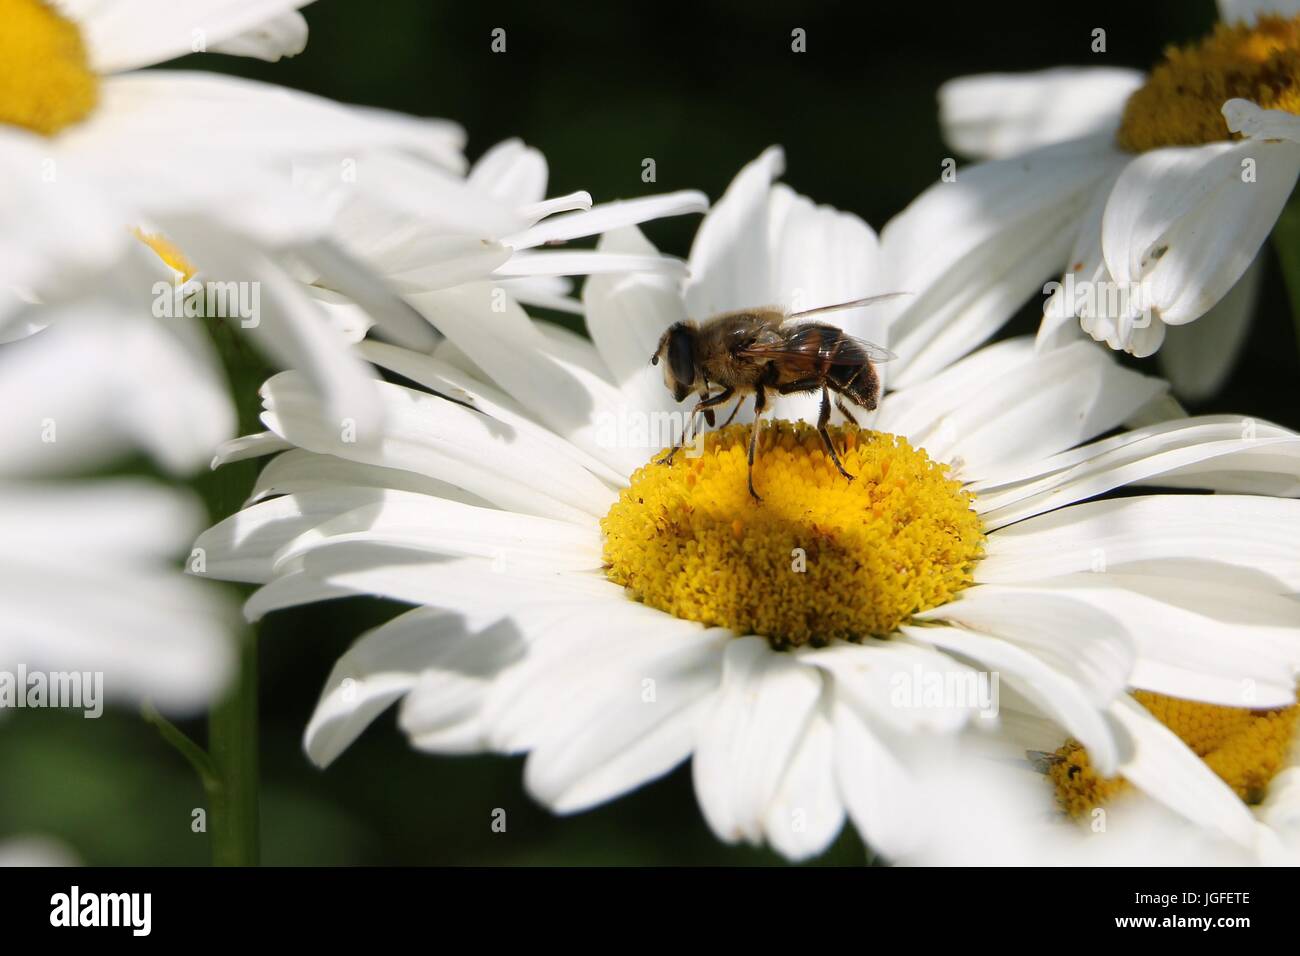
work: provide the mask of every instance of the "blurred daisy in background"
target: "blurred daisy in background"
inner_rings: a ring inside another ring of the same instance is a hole
[[[936,183],[896,221],[898,254],[909,259],[929,217],[948,217],[953,228],[938,253],[917,268],[944,274],[931,288],[932,300],[912,302],[898,327],[899,335],[927,341],[931,351],[972,338],[989,313],[960,315],[974,299],[987,293],[1019,306],[1055,273],[1063,279],[1046,306],[1039,347],[1053,347],[1083,331],[1113,348],[1148,357],[1161,349],[1163,368],[1180,394],[1199,400],[1221,387],[1244,341],[1258,285],[1257,255],[1287,201],[1300,171],[1300,8],[1286,0],[1248,3],[1220,0],[1221,22],[1204,40],[1170,49],[1149,74],[1114,68],[1060,68],[1027,74],[990,74],[950,80],[940,91],[940,116],[946,139],[960,154],[989,161],[959,170],[956,181]],[[1008,277],[1005,283],[986,283],[977,277],[990,271]],[[931,337],[925,326],[944,330]]]
[[[399,723],[415,747],[438,753],[527,753],[526,786],[556,812],[576,812],[617,797],[691,760],[697,799],[720,840],[769,844],[791,859],[818,855],[850,818],[873,849],[900,859],[916,849],[934,819],[916,785],[981,709],[972,701],[925,703],[922,684],[992,675],[1083,744],[1101,774],[1125,773],[1134,759],[1135,739],[1115,714],[1129,688],[1237,706],[1247,681],[1259,707],[1291,706],[1300,647],[1300,618],[1276,619],[1279,604],[1300,586],[1290,544],[1300,527],[1296,466],[1300,437],[1278,427],[1226,417],[1165,419],[1165,384],[1124,369],[1088,341],[1038,355],[1031,340],[1014,338],[937,367],[884,397],[867,430],[835,426],[853,482],[840,478],[809,425],[784,421],[767,430],[754,471],[762,505],[747,493],[744,424],[724,428],[670,467],[648,461],[665,444],[652,429],[676,407],[647,364],[662,331],[683,316],[797,298],[806,308],[877,290],[886,258],[866,224],[777,187],[781,154],[771,150],[742,170],[696,234],[687,285],[663,275],[594,276],[583,291],[591,342],[547,327],[482,283],[408,297],[451,343],[440,357],[367,341],[360,354],[409,383],[378,386],[388,412],[380,442],[365,449],[319,426],[319,400],[298,372],[279,373],[263,386],[265,434],[231,449],[238,455],[288,449],[265,465],[248,507],[200,536],[208,576],[263,584],[244,608],[249,618],[312,601],[368,593],[416,606],[365,635],[336,665],[305,735],[309,755],[328,765],[392,702],[402,700]],[[602,238],[600,251],[647,255],[654,250],[633,227]],[[845,325],[898,349],[882,318],[847,313]],[[1152,483],[1221,493],[1098,497]]]
[[[143,0],[106,5],[82,2],[51,5],[34,0],[4,0],[7,84],[0,84],[0,163],[12,185],[2,201],[8,229],[0,247],[0,338],[14,338],[44,324],[29,304],[53,304],[105,281],[141,239],[174,269],[176,284],[254,287],[257,314],[228,315],[272,364],[300,369],[326,397],[325,413],[333,423],[349,422],[360,441],[370,440],[379,410],[368,368],[346,346],[373,325],[389,340],[428,351],[438,336],[397,296],[386,274],[425,289],[494,273],[512,278],[542,273],[537,294],[564,297],[563,275],[609,268],[681,268],[666,258],[596,262],[562,253],[513,256],[514,251],[669,214],[704,210],[703,196],[692,193],[592,209],[587,193],[545,200],[545,161],[516,144],[491,153],[465,178],[464,133],[452,123],[339,104],[285,88],[203,72],[140,69],[193,51],[226,52],[272,59],[302,51],[308,31],[294,1],[204,0],[182,6]],[[561,222],[545,218],[567,209],[584,211]],[[348,248],[379,267],[371,271]]]
[[[960,757],[934,773],[926,785],[937,793],[960,786],[963,798],[937,824],[931,839],[906,862],[942,865],[1296,865],[1300,862],[1300,742],[1296,738],[1297,706],[1268,708],[1223,706],[1140,691],[1118,701],[1113,712],[1135,742],[1134,753],[1119,775],[1099,773],[1086,749],[1055,722],[1024,706],[1023,700],[1002,698],[1001,733],[972,740]]]
[[[20,664],[30,672],[103,672],[103,693],[110,703],[149,701],[171,714],[194,715],[217,696],[230,676],[238,614],[222,592],[179,573],[206,513],[196,497],[146,478],[78,478],[97,466],[111,466],[139,448],[167,471],[189,473],[210,455],[210,439],[234,424],[228,403],[215,378],[199,383],[190,378],[194,365],[183,324],[165,328],[148,317],[109,309],[99,300],[71,301],[45,330],[0,347],[0,399],[6,410],[0,426],[0,600],[5,610],[0,636],[0,669],[12,674]]]

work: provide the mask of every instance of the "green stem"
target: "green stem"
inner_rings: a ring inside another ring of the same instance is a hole
[[[209,720],[209,750],[218,785],[209,791],[211,803],[209,820],[214,864],[220,866],[256,866],[259,861],[259,842],[258,674],[256,633],[246,628],[241,635],[237,670],[227,697],[213,708]]]
[[[202,784],[210,799],[214,790],[219,784],[217,772],[209,755],[187,735],[159,713],[151,702],[146,701],[142,706],[141,713],[146,722],[156,727],[162,737],[187,759],[198,775]]]

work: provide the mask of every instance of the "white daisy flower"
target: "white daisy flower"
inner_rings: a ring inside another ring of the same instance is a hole
[[[328,238],[334,211],[292,185],[292,163],[391,150],[455,173],[463,172],[462,131],[453,124],[352,107],[274,86],[204,72],[139,69],[196,50],[254,55],[269,59],[298,52],[305,42],[306,24],[295,10],[304,0],[197,0],[184,4],[137,0],[108,4],[71,0],[56,6],[36,0],[2,0],[5,28],[0,47],[6,67],[0,89],[0,166],[11,186],[0,200],[7,228],[0,240],[0,322],[6,340],[47,323],[30,304],[57,306],[117,280],[116,274],[143,239],[185,277],[256,289],[256,314],[238,315],[255,345],[274,361],[301,369],[318,382],[333,404],[364,420],[375,404],[369,390],[370,372],[348,352],[347,339],[333,330],[317,297],[291,278],[285,257],[330,265],[379,318],[391,324],[393,339],[422,345],[429,330],[378,280],[353,267]],[[196,356],[196,374],[203,375],[204,355]]]
[[[695,189],[594,205],[586,191],[547,198],[548,164],[540,151],[512,138],[488,149],[463,178],[391,153],[361,157],[368,174],[345,182],[329,164],[301,165],[301,185],[338,209],[334,230],[338,242],[385,277],[393,288],[410,293],[441,289],[471,281],[490,279],[519,302],[581,314],[566,276],[635,271],[684,275],[683,263],[668,256],[552,248],[578,239],[660,218],[707,211],[707,198]]]
[[[1086,341],[1039,356],[1028,339],[996,344],[884,397],[867,430],[834,426],[853,483],[837,474],[810,426],[783,422],[767,428],[754,473],[763,503],[748,495],[743,423],[707,435],[700,455],[657,465],[652,421],[675,407],[647,360],[672,322],[740,305],[833,302],[879,288],[881,257],[867,225],[774,184],[782,157],[773,149],[745,168],[702,224],[691,253],[689,285],[652,275],[593,277],[583,292],[592,342],[554,332],[513,304],[494,314],[490,287],[480,284],[410,297],[459,351],[454,362],[372,342],[360,347],[366,358],[422,388],[382,384],[387,426],[376,448],[359,448],[316,424],[317,400],[297,372],[277,374],[263,386],[267,432],[233,447],[232,456],[288,449],[266,465],[247,508],[200,536],[208,575],[263,584],[245,606],[248,617],[316,600],[371,593],[417,606],[362,637],[333,670],[304,740],[312,760],[328,765],[392,702],[402,700],[399,722],[415,747],[434,752],[528,753],[525,782],[537,800],[564,814],[606,802],[691,760],[697,796],[714,833],[727,842],[767,843],[795,860],[822,852],[849,816],[871,846],[890,857],[905,855],[928,824],[912,785],[913,761],[964,727],[977,709],[969,703],[926,705],[920,687],[930,677],[972,679],[991,671],[1082,740],[1105,772],[1116,772],[1132,744],[1109,710],[1129,685],[1209,700],[1229,701],[1249,678],[1267,706],[1293,703],[1300,620],[1246,647],[1220,624],[1300,582],[1289,541],[1300,527],[1300,502],[1270,496],[1294,491],[1300,438],[1281,428],[1220,417],[1161,421],[1101,438],[1159,403],[1166,386],[1122,367]],[[1147,495],[1097,500],[1103,493],[1154,482],[1223,491],[1219,495]],[[634,228],[605,236],[602,250],[652,254],[653,248]],[[1202,604],[1206,587],[1225,599],[1217,619]],[[874,320],[845,314],[855,333]]]
[[[4,338],[11,338],[43,320],[13,312],[20,300],[52,304],[108,281],[141,238],[177,272],[177,283],[238,287],[241,312],[222,316],[237,320],[252,343],[275,365],[301,369],[326,396],[329,421],[351,423],[362,442],[374,434],[379,408],[371,386],[372,372],[347,346],[373,324],[390,341],[427,351],[438,337],[394,290],[439,288],[470,278],[494,277],[545,304],[568,295],[564,275],[615,269],[681,269],[667,257],[613,257],[586,252],[520,251],[666,215],[704,211],[704,196],[689,192],[593,207],[587,193],[545,199],[546,165],[538,153],[513,143],[492,151],[465,177],[464,134],[455,124],[340,104],[275,86],[195,71],[139,70],[195,49],[273,57],[302,50],[307,26],[295,9],[306,0],[201,0],[183,5],[136,0],[113,4],[3,0],[8,87],[0,87],[0,167],[17,187],[0,200],[11,228],[0,241],[0,287],[20,294],[0,303]]]
[[[1022,701],[1002,701],[1001,734],[982,738],[927,783],[936,794],[960,785],[963,799],[910,862],[931,864],[1062,865],[1300,865],[1300,743],[1295,734],[1300,707],[1223,706],[1139,691],[1116,700],[1111,713],[1135,743],[1132,752],[1113,777],[1098,772],[1085,749],[1055,722],[1025,708]],[[1260,608],[1259,621],[1280,610],[1292,622],[1297,611],[1293,600]],[[980,835],[959,841],[956,834]]]
[[[222,391],[187,380],[193,365],[180,325],[170,330],[148,319],[128,318],[92,302],[81,304],[44,330],[0,348],[0,400],[7,411],[0,423],[0,602],[5,609],[0,638],[0,666],[22,694],[18,674],[102,673],[102,692],[109,702],[151,701],[163,711],[193,714],[210,702],[224,687],[234,661],[231,637],[239,622],[232,606],[215,588],[178,573],[194,533],[203,526],[204,510],[194,497],[142,478],[82,479],[74,475],[139,447],[169,469],[188,470],[210,455],[211,423],[228,410]]]
[[[951,230],[929,262],[916,261],[919,272],[934,277],[929,298],[911,303],[900,321],[899,354],[910,355],[909,341],[926,342],[928,354],[913,359],[913,377],[920,378],[955,350],[1010,314],[1006,301],[1018,306],[1054,274],[1062,277],[1046,308],[1038,339],[1044,348],[1070,339],[1078,327],[1113,348],[1148,357],[1169,342],[1163,364],[1179,393],[1202,398],[1220,387],[1243,341],[1258,282],[1252,265],[1293,189],[1300,166],[1300,6],[1292,2],[1244,3],[1221,0],[1222,22],[1200,42],[1173,50],[1148,74],[1116,68],[1059,68],[1028,74],[992,74],[960,78],[946,84],[939,93],[941,122],[947,139],[960,154],[992,160],[959,171],[955,182],[939,182],[893,224],[902,257],[912,254],[913,234],[926,235],[930,218],[948,218]],[[1196,331],[1179,329],[1199,319]],[[998,308],[979,308],[993,298]]]

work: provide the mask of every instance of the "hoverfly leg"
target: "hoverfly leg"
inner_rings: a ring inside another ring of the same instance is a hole
[[[829,392],[827,388],[823,387],[817,428],[829,455],[842,476],[851,482],[854,477],[847,472],[841,462],[826,427],[831,413],[831,405]]]
[[[755,417],[748,450],[748,485],[749,493],[755,501],[761,503],[763,499],[755,490],[753,480],[753,469],[758,441],[762,423],[762,413],[766,404],[764,387],[760,384],[756,386],[754,407]]]
[[[715,395],[702,397],[692,411],[691,417],[682,437],[682,441],[671,449],[667,455],[656,462],[660,464],[671,465],[676,452],[694,439],[696,426],[702,414],[711,426],[714,421],[713,407],[724,403],[731,398],[735,391],[733,387],[728,386]]]

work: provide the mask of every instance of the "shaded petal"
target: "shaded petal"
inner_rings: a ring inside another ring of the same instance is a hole
[[[842,828],[846,813],[835,777],[835,737],[828,703],[824,698],[804,729],[802,738],[795,746],[794,757],[769,807],[763,823],[763,831],[769,844],[788,859],[798,861],[815,858],[828,848]]]
[[[1112,706],[1111,713],[1135,742],[1134,754],[1119,768],[1124,777],[1152,798],[1200,825],[1224,835],[1243,846],[1254,846],[1256,822],[1246,805],[1172,732],[1132,699],[1124,697]]]
[[[1026,474],[1023,467],[1001,470],[967,487],[976,494],[975,507],[990,530],[1128,485],[1139,484],[1177,485],[1223,491],[1263,491],[1265,478],[1274,477],[1273,494],[1300,494],[1300,436],[1275,426],[1228,416],[1183,419],[1133,431],[1034,463]],[[1247,475],[1249,484],[1241,486],[1237,477]]]
[[[1300,532],[1300,501],[1264,497],[1221,495],[1159,495],[1086,502],[1034,517],[988,535],[985,556],[974,569],[978,582],[1016,584],[1090,570],[1101,560],[1107,569],[1132,573],[1203,578],[1255,586],[1265,593],[1286,594],[1300,591],[1300,555],[1294,543]]]
[[[762,839],[764,823],[823,691],[821,674],[788,656],[773,652],[765,639],[751,636],[732,640],[726,645],[720,689],[700,724],[692,768],[696,793],[706,820],[718,837],[729,844],[744,840],[755,845]]]
[[[318,400],[297,373],[287,372],[275,376],[262,387],[266,406],[262,420],[276,433],[306,450],[382,467],[411,471],[448,482],[504,509],[585,523],[603,514],[615,498],[613,491],[580,465],[531,434],[446,399],[386,383],[376,383],[377,393],[385,411],[385,427],[373,445],[352,440],[348,430],[324,422]]]
[[[495,674],[523,653],[523,644],[501,627],[475,632],[462,617],[436,609],[417,608],[363,634],[334,665],[304,734],[304,748],[315,765],[325,767],[335,760],[386,707],[420,685],[420,701],[403,709],[403,719],[420,705],[435,685],[445,694],[443,711],[437,720],[426,714],[428,726],[451,723],[450,711],[459,709],[461,718],[475,714],[476,703]]]
[[[769,148],[737,174],[722,197],[704,218],[693,242],[689,261],[690,277],[685,294],[686,309],[697,320],[733,309],[771,304],[768,249],[768,204],[771,184],[784,172],[784,152],[776,146]]]
[[[1207,312],[1239,281],[1268,236],[1300,173],[1300,147],[1295,144],[1251,141],[1151,150],[1133,159],[1116,182],[1104,214],[1102,242],[1107,267],[1121,289],[1137,287],[1124,312],[1118,316],[1117,344],[1138,355],[1150,354],[1159,343],[1141,338],[1158,319],[1171,325],[1190,322]],[[1255,179],[1246,179],[1243,163],[1254,164]]]
[[[618,796],[667,773],[690,756],[696,742],[696,728],[718,685],[722,670],[723,649],[730,636],[728,632],[698,629],[662,639],[650,638],[642,642],[644,647],[586,675],[581,686],[552,687],[553,698],[564,702],[548,720],[544,736],[530,754],[524,769],[528,792],[559,813],[581,811]]]
[[[1105,67],[1097,68],[1060,67],[1035,72],[1019,73],[994,73],[966,76],[945,82],[939,89],[940,122],[946,142],[960,153],[973,158],[1004,157],[1057,142],[1092,135],[1114,135],[1128,97],[1143,84],[1145,76],[1138,70]]]
[[[1178,326],[1169,329],[1159,354],[1161,372],[1170,382],[1175,392],[1191,401],[1203,401],[1213,396],[1222,388],[1240,355],[1253,319],[1263,268],[1261,255],[1255,261],[1226,295],[1191,328]]]
[[[1103,350],[1084,340],[1044,353],[1036,353],[1030,339],[1015,339],[996,344],[954,365],[928,381],[885,397],[875,427],[903,436],[924,447],[931,456],[951,463],[959,476],[973,481],[989,470],[1028,467],[1046,457],[1116,427],[1166,389],[1165,383],[1122,368]]]
[[[1115,164],[1125,161],[1107,137],[1093,137],[1045,147],[1015,158],[978,163],[958,171],[955,181],[935,183],[881,231],[882,269],[898,290],[916,293],[901,304],[892,317],[889,345],[901,358],[891,368],[896,385],[903,386],[931,376],[990,337],[1030,295],[1042,289],[1044,281],[1063,270],[1078,232],[1070,226],[1085,210],[1093,192]]]

